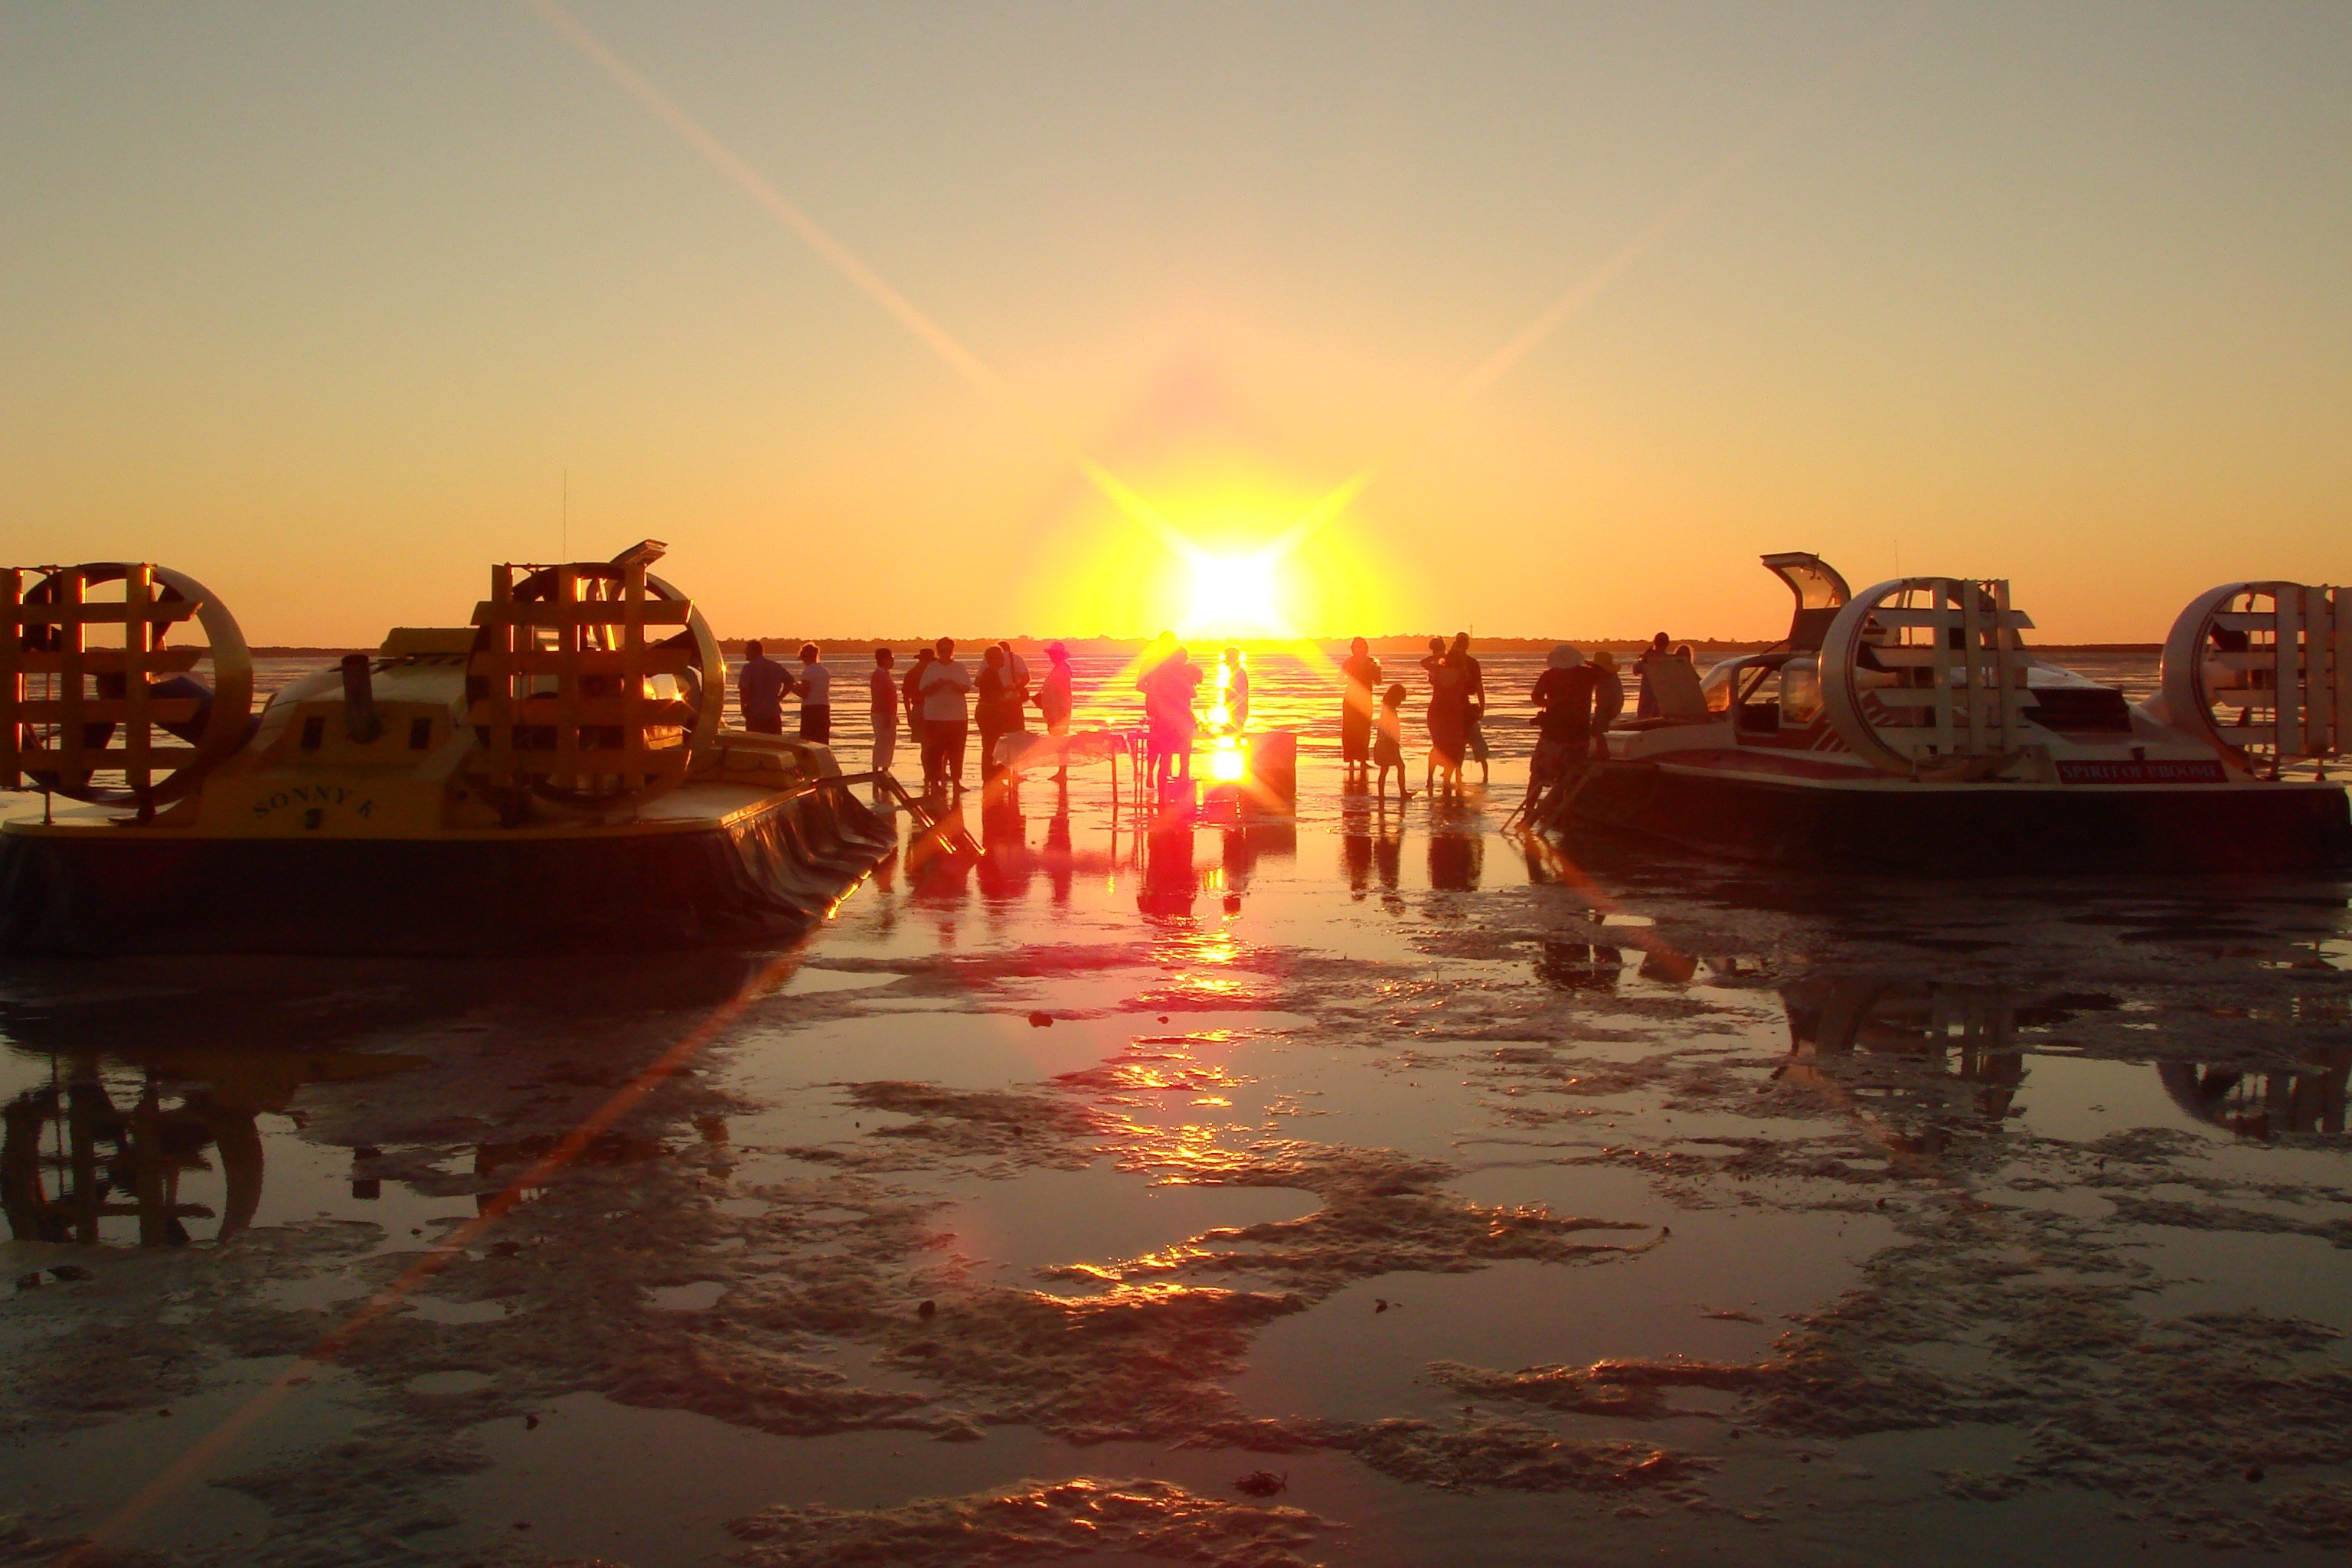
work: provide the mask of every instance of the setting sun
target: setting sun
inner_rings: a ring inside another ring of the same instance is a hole
[[[1272,551],[1251,555],[1199,555],[1192,561],[1192,597],[1181,625],[1188,634],[1209,633],[1232,636],[1263,636],[1280,630],[1284,624],[1276,605],[1277,561]]]

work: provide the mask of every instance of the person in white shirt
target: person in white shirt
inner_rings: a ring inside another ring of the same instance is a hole
[[[954,660],[954,640],[942,637],[935,645],[935,658],[923,670],[919,685],[926,743],[926,791],[938,794],[950,784],[959,794],[970,720],[966,696],[974,686],[971,673]]]
[[[820,650],[814,643],[804,643],[800,649],[802,667],[793,679],[793,689],[802,699],[800,739],[830,745],[830,683],[833,672],[820,661]]]

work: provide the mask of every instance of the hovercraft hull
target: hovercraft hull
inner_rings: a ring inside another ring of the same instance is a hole
[[[1937,876],[2325,870],[2352,862],[2352,816],[2343,787],[2330,784],[2270,783],[2227,785],[1850,783],[1791,779],[1643,762],[1608,761],[1560,792],[1541,824],[1556,831],[1628,834],[1739,861],[1805,868]]]
[[[176,952],[444,955],[750,944],[790,937],[817,921],[896,847],[896,834],[845,788],[824,787],[774,798],[719,820],[562,832],[488,832],[430,837],[208,837],[123,826],[103,832],[0,834],[0,953],[60,955]]]

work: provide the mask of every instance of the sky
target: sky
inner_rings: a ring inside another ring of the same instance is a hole
[[[2352,580],[2352,5],[617,5],[593,0],[131,6],[0,2],[0,563],[150,558],[204,579],[258,643],[372,644],[388,626],[464,622],[496,562],[602,557],[647,535],[669,542],[666,572],[728,636],[1144,635],[1196,616],[1198,564],[1267,552],[1280,625],[1322,637],[1465,628],[1507,636],[1774,636],[1788,610],[1759,552],[1816,549],[1859,585],[1904,573],[2007,577],[2045,641],[2156,640],[2197,592],[2234,579]]]

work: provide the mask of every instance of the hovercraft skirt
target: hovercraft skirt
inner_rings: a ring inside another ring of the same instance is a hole
[[[896,834],[844,787],[824,787],[787,796],[711,826],[656,833],[598,832],[427,838],[225,838],[168,836],[128,826],[100,833],[0,835],[0,953],[52,955],[159,952],[449,954],[679,947],[761,942],[795,934],[819,918],[896,847]]]
[[[2211,787],[1889,784],[1827,786],[1705,770],[1614,761],[1599,763],[1548,803],[1538,825],[1555,832],[1609,831],[1660,839],[1726,858],[1790,867],[1938,876],[2025,875],[2061,872],[2323,870],[2352,860],[2352,817],[2341,785],[2290,783]]]

